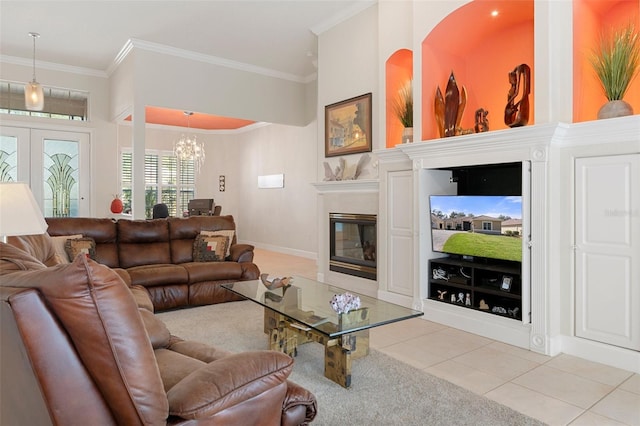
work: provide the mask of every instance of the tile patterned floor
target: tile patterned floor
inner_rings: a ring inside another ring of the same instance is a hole
[[[397,359],[551,425],[591,426],[617,425],[640,426],[640,375],[565,354],[549,357],[422,319],[414,319],[373,329],[370,336],[372,347]],[[256,249],[254,260],[263,272],[267,272],[272,276],[297,275],[315,279],[317,270],[314,260]]]

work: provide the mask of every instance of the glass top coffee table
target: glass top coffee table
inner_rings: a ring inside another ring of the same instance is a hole
[[[236,282],[222,285],[227,289],[264,307],[264,331],[269,335],[269,347],[296,357],[298,345],[309,342],[315,342],[323,344],[325,348],[325,376],[344,387],[349,387],[351,383],[351,360],[369,354],[369,329],[391,323],[421,316],[424,313],[302,277],[294,277],[289,286],[269,290],[260,280]],[[335,295],[347,293],[360,297],[361,307],[345,314],[337,314],[331,307],[329,302]]]

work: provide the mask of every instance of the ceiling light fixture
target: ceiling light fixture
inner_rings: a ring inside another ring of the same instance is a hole
[[[205,151],[202,143],[198,143],[195,135],[188,135],[183,134],[174,146],[174,154],[179,160],[188,161],[193,161],[195,169],[198,174],[205,159]],[[187,118],[187,126],[190,130],[190,118],[194,113],[185,110],[184,114]]]
[[[493,17],[497,17],[499,15],[499,11],[498,10],[494,10],[491,12],[491,16]]]
[[[25,105],[27,110],[32,111],[42,111],[44,106],[44,98],[42,86],[36,81],[35,64],[35,40],[40,37],[40,33],[29,32],[29,36],[33,37],[33,77],[32,81],[26,84],[24,94],[25,92]]]

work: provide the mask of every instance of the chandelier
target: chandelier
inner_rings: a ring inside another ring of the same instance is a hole
[[[195,135],[188,135],[183,134],[174,146],[174,154],[179,160],[186,161],[193,161],[195,170],[199,173],[201,167],[205,159],[205,151],[202,143],[198,143]],[[184,114],[187,118],[187,126],[189,130],[190,128],[189,118],[194,114],[185,110]]]
[[[32,111],[43,111],[44,102],[43,87],[36,81],[35,58],[35,40],[40,37],[40,33],[29,32],[29,36],[31,36],[33,40],[33,80],[26,84],[25,89],[25,105],[27,110]]]

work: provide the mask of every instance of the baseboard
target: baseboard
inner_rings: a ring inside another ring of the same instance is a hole
[[[423,319],[432,321],[508,344],[530,350],[530,325],[518,321],[500,317],[495,315],[480,312],[427,299],[424,302],[424,314]]]
[[[256,242],[244,240],[240,240],[239,243],[252,245],[257,248],[267,250],[284,254],[306,258],[314,260],[317,260],[317,253],[300,250],[293,249],[285,247],[278,246]]]
[[[640,374],[640,352],[598,342],[572,336],[562,336],[562,352],[571,355],[592,361]]]
[[[396,304],[410,309],[423,310],[417,308],[413,306],[414,304],[413,298],[403,295],[396,294],[391,292],[378,290],[377,295],[377,299],[383,300],[387,302]]]

